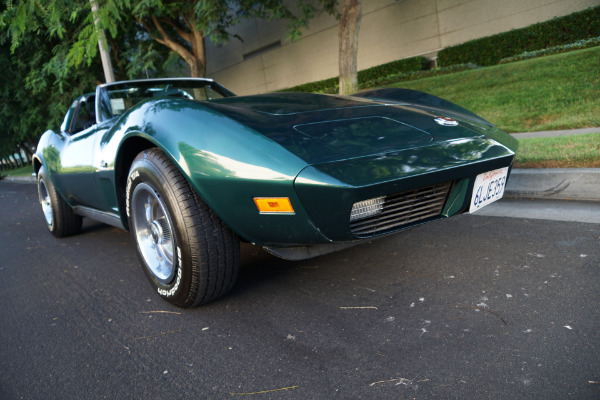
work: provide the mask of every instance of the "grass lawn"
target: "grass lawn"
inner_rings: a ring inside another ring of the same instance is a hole
[[[448,75],[401,82],[388,86],[419,90],[439,96],[456,103],[476,113],[508,132],[528,132],[546,130],[570,129],[600,126],[600,46],[587,49],[461,72]]]
[[[30,175],[34,172],[33,167],[33,165],[27,165],[27,166],[15,169],[8,171],[0,171],[0,176],[8,176],[6,175],[15,176],[32,176]]]
[[[545,138],[527,138],[519,139],[519,147],[515,162],[515,168],[600,168],[600,133],[592,134]]]

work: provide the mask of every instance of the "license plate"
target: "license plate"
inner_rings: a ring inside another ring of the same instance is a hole
[[[469,212],[472,213],[493,202],[502,198],[507,180],[508,171],[508,167],[504,167],[499,169],[483,173],[478,175],[475,180],[470,206]]]

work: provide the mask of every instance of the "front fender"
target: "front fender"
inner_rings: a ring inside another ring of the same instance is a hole
[[[57,146],[57,142],[59,134],[52,130],[48,130],[43,133],[38,143],[35,154],[33,156],[33,161],[34,171],[36,174],[43,165],[52,184],[56,186],[56,182],[54,180],[54,173],[59,169],[60,163],[60,150]]]
[[[33,161],[34,171],[37,175],[37,173],[43,164],[45,166],[43,153],[43,149],[48,146],[48,143],[50,135],[55,134],[52,130],[48,130],[43,133],[38,142],[35,154],[33,156]]]
[[[274,231],[286,237],[286,241],[302,243],[323,242],[324,238],[315,230],[295,193],[293,183],[296,176],[308,164],[270,139],[246,126],[206,107],[201,103],[175,99],[162,99],[145,103],[121,120],[115,132],[123,131],[117,153],[121,153],[117,159],[136,141],[145,141],[148,147],[157,146],[169,157],[199,196],[230,228],[247,241],[261,243],[272,239]],[[277,217],[260,215],[254,202],[254,197],[289,197],[295,209],[295,215]],[[119,167],[123,172],[131,164],[124,163]]]

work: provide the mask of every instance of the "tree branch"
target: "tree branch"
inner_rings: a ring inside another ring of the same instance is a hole
[[[193,71],[195,69],[196,61],[194,55],[187,49],[182,45],[176,41],[172,39],[164,29],[159,20],[155,16],[151,16],[152,20],[155,26],[163,38],[154,37],[156,41],[162,44],[179,54],[188,64]]]
[[[169,19],[161,18],[160,21],[165,23],[171,26],[181,38],[188,42],[192,42],[192,34],[189,33],[180,28],[176,23]]]

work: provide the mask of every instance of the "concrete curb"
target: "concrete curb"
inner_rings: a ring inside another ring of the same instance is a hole
[[[600,168],[590,168],[586,169],[516,169],[512,170],[505,192],[505,197],[516,198],[529,198],[586,201],[600,201]]]

